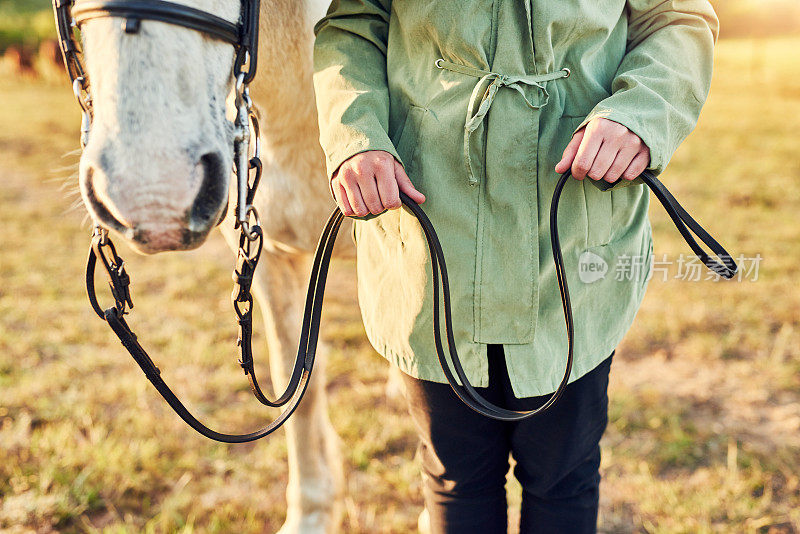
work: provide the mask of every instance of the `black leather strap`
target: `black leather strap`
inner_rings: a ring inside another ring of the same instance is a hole
[[[253,441],[264,437],[272,433],[285,423],[300,403],[308,386],[312,371],[317,347],[326,279],[335,239],[344,217],[337,209],[329,219],[319,241],[316,251],[307,293],[298,352],[289,386],[286,391],[292,391],[287,406],[275,420],[259,430],[244,434],[233,434],[218,432],[206,426],[193,416],[162,379],[160,371],[142,346],[116,306],[105,310],[103,317],[117,336],[122,344],[140,367],[145,375],[178,416],[199,433],[213,440],[228,443],[241,443]],[[96,292],[94,286],[94,272],[97,261],[96,247],[92,247],[89,254],[86,277],[87,289],[92,306],[96,311],[101,309],[96,299]]]
[[[440,365],[449,384],[459,398],[469,407],[484,416],[503,421],[517,421],[537,415],[549,409],[558,399],[566,387],[573,363],[573,342],[572,315],[560,248],[553,251],[557,253],[556,267],[568,331],[568,350],[565,373],[557,389],[543,405],[532,411],[514,411],[497,406],[486,399],[470,384],[456,350],[452,327],[451,309],[449,283],[443,250],[431,222],[421,208],[406,195],[400,191],[401,200],[419,220],[426,237],[431,257],[433,277],[433,314],[434,340]],[[444,307],[445,330],[450,358],[449,363],[445,356],[440,331],[439,287],[441,283]],[[557,189],[559,195],[564,183],[560,182]],[[558,198],[554,196],[554,203],[558,203]],[[453,375],[454,370],[459,380]]]
[[[260,400],[272,406],[288,405],[277,419],[262,429],[248,434],[228,434],[215,431],[202,424],[187,410],[161,378],[160,372],[141,345],[118,309],[123,309],[130,298],[127,288],[127,276],[114,252],[110,261],[101,257],[112,280],[116,306],[106,310],[103,316],[150,381],[178,415],[193,428],[210,439],[230,443],[253,441],[270,434],[284,423],[297,407],[308,385],[316,353],[326,278],[335,240],[344,217],[338,206],[328,219],[317,246],[307,293],[298,352],[287,391],[276,401]],[[506,421],[520,421],[544,412],[558,400],[568,384],[574,358],[574,328],[571,304],[558,232],[558,206],[562,192],[571,175],[568,171],[557,181],[551,205],[550,220],[552,250],[564,314],[568,347],[564,375],[557,389],[540,408],[529,411],[517,411],[505,409],[488,401],[469,382],[455,347],[453,332],[449,283],[444,253],[433,226],[424,211],[404,193],[400,192],[401,201],[419,221],[425,235],[431,258],[433,277],[433,332],[438,359],[448,382],[458,397],[474,411],[491,418]],[[691,247],[708,267],[725,278],[731,278],[737,273],[737,266],[728,253],[683,208],[654,175],[646,173],[641,176],[643,183],[651,188]],[[90,249],[86,278],[88,291],[93,308],[99,313],[101,309],[97,302],[94,286],[94,270],[100,250]],[[445,354],[442,342],[439,300],[440,286],[444,305],[444,319],[449,358]],[[693,238],[690,230],[720,258],[720,262],[711,259]],[[122,279],[124,288],[113,281],[114,276]],[[250,372],[251,385],[256,377]]]
[[[726,250],[698,223],[694,220],[662,183],[649,170],[639,175],[644,184],[648,186],[662,205],[691,249],[708,268],[728,280],[736,275],[738,267]],[[702,248],[694,238],[692,234],[696,235],[721,261],[713,260]]]
[[[236,24],[201,10],[184,5],[165,1],[151,0],[136,0],[132,1],[110,0],[77,0],[71,10],[74,18],[78,25],[92,19],[104,17],[119,17],[131,20],[153,20],[185,27],[211,36],[237,46],[241,44],[244,33],[242,23]]]
[[[558,231],[558,206],[563,189],[571,176],[570,170],[560,177],[556,185],[551,203],[550,220],[552,250],[564,314],[568,345],[564,375],[557,389],[539,409],[528,411],[512,411],[498,406],[485,399],[469,382],[454,346],[450,313],[449,289],[443,255],[434,231],[423,211],[401,192],[402,200],[420,220],[431,250],[433,270],[434,304],[434,337],[439,360],[449,384],[462,401],[475,411],[490,418],[507,421],[518,421],[540,414],[554,404],[563,392],[569,380],[574,357],[574,328],[572,310]],[[639,177],[655,194],[689,245],[707,267],[724,278],[730,279],[737,273],[737,266],[725,249],[715,240],[695,221],[651,172],[645,171]],[[456,381],[443,354],[439,333],[438,286],[437,267],[441,273],[445,312],[445,326],[451,363],[460,382]],[[692,236],[690,230],[718,256],[722,263],[713,260],[702,249]]]

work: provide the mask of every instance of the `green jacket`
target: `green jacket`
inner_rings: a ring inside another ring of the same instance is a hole
[[[326,155],[328,179],[344,160],[366,150],[385,150],[398,159],[427,201],[421,205],[438,231],[450,275],[456,347],[472,383],[487,386],[486,343],[503,344],[514,393],[521,398],[553,392],[563,374],[566,354],[566,331],[550,245],[549,207],[558,175],[553,169],[574,132],[596,116],[619,122],[641,137],[651,151],[650,169],[659,174],[695,125],[710,86],[718,20],[707,0],[436,0],[338,0],[315,26],[314,77],[322,147]],[[648,190],[640,184],[602,192],[587,180],[568,182],[561,199],[559,225],[575,319],[575,361],[571,380],[579,378],[608,356],[628,331],[645,292],[652,253]],[[423,234],[415,217],[405,208],[354,221],[353,237],[357,246],[358,297],[367,336],[376,350],[413,377],[444,382],[433,344],[431,267]]]

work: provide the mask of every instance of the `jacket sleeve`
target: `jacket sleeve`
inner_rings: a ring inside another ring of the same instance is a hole
[[[695,127],[702,107],[708,95],[713,67],[713,49],[718,37],[719,25],[716,15],[708,0],[628,0],[626,10],[628,17],[627,51],[613,78],[610,96],[599,103],[574,131],[579,130],[595,117],[602,117],[622,124],[641,138],[650,150],[651,160],[648,167],[656,174],[662,172],[680,144]]]
[[[317,106],[321,145],[326,157],[326,169],[328,180],[344,161],[355,154],[370,150],[383,150],[400,159],[388,135],[389,105],[386,58],[389,19],[391,0],[334,0],[323,18],[315,24],[314,63],[313,79]]]

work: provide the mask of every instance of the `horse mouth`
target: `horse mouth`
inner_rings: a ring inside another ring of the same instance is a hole
[[[183,220],[162,223],[142,224],[129,226],[120,220],[97,199],[91,180],[87,180],[85,184],[86,205],[91,215],[103,228],[120,234],[135,251],[147,255],[163,252],[192,250],[203,244],[210,231],[211,226],[205,225],[197,230],[192,229],[191,221]],[[223,214],[228,210],[222,209]]]
[[[117,206],[102,189],[98,191],[95,183],[97,170],[94,165],[88,165],[81,180],[84,203],[95,222],[104,228],[121,235],[135,251],[145,254],[196,249],[203,243],[213,227],[221,223],[227,212],[228,202],[228,185],[223,169],[224,165],[222,157],[213,152],[201,157],[194,171],[201,181],[193,201],[186,208],[178,209],[167,199],[165,205],[138,205],[134,211],[129,207],[127,211],[121,213]],[[153,214],[142,216],[142,212]]]

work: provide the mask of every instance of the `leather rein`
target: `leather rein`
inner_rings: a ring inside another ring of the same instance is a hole
[[[316,355],[325,285],[334,244],[344,216],[337,206],[330,216],[317,244],[307,292],[298,351],[287,387],[277,399],[271,400],[262,392],[254,372],[252,346],[253,277],[263,246],[263,234],[253,200],[262,174],[257,122],[247,87],[256,75],[260,0],[243,0],[240,21],[232,23],[206,12],[179,4],[156,0],[52,0],[61,50],[76,98],[83,111],[80,143],[85,147],[91,127],[92,106],[89,82],[73,30],[88,20],[103,17],[123,18],[123,31],[134,34],[140,31],[142,20],[154,20],[188,28],[233,45],[236,51],[233,73],[235,84],[237,115],[235,121],[234,158],[238,187],[236,222],[240,235],[232,298],[239,328],[240,364],[248,378],[255,396],[264,406],[285,407],[277,418],[261,429],[245,434],[220,433],[206,426],[193,416],[162,379],[160,372],[124,318],[133,306],[129,288],[130,279],[107,231],[97,224],[93,234],[86,269],[86,286],[90,303],[96,314],[107,323],[156,389],[179,416],[200,434],[217,441],[229,443],[249,442],[269,435],[286,422],[299,404],[307,388]],[[568,171],[560,177],[555,189],[550,210],[551,244],[566,326],[568,347],[564,375],[557,389],[540,408],[529,411],[510,411],[486,400],[469,381],[456,351],[452,327],[449,283],[444,254],[436,232],[424,211],[404,193],[400,192],[401,202],[418,220],[425,235],[431,258],[433,278],[433,331],[438,360],[448,382],[459,398],[476,412],[497,420],[518,421],[540,414],[555,404],[568,384],[573,364],[574,330],[572,311],[558,231],[558,205],[563,189],[571,175]],[[648,186],[659,200],[690,247],[708,268],[724,278],[731,279],[737,272],[737,265],[723,247],[694,220],[652,173],[645,171],[636,180]],[[104,310],[99,304],[94,281],[98,258],[107,275],[114,305]],[[442,344],[439,296],[441,290],[448,355]],[[714,259],[702,249],[695,236],[719,259]],[[254,142],[254,156],[250,156],[250,139]],[[595,186],[612,187],[604,182]]]

